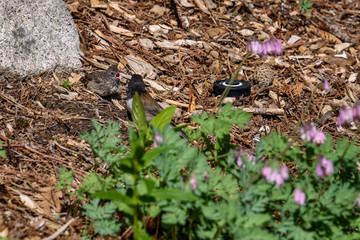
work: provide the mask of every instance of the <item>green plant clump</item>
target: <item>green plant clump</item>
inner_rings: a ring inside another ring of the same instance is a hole
[[[230,104],[225,104],[217,113],[210,115],[205,113],[191,117],[197,127],[187,131],[189,139],[198,143],[199,148],[189,146],[188,141],[179,138],[179,134],[169,127],[169,123],[175,111],[174,107],[167,108],[152,120],[149,127],[144,116],[144,110],[138,95],[134,95],[132,117],[137,129],[129,128],[129,149],[117,135],[121,132],[118,124],[110,122],[107,128],[94,121],[94,131],[82,134],[82,138],[89,143],[95,156],[108,164],[110,170],[107,175],[89,173],[78,192],[78,197],[89,201],[83,206],[84,214],[92,220],[97,233],[103,235],[121,235],[130,225],[134,232],[134,239],[153,239],[152,237],[164,239],[240,239],[244,240],[267,239],[307,240],[312,239],[360,239],[359,227],[360,223],[358,201],[360,186],[357,164],[360,149],[346,138],[334,143],[330,135],[325,136],[312,125],[301,129],[301,140],[295,144],[282,135],[274,132],[263,138],[256,146],[254,153],[244,151],[236,146],[230,144],[230,131],[233,126],[244,127],[252,116],[239,109],[233,109]],[[146,224],[149,219],[156,221],[156,229],[148,230]],[[62,178],[62,184],[68,183],[71,178],[67,176]]]
[[[66,79],[61,82],[61,86],[67,89],[67,90],[71,90],[70,89],[72,85],[72,83],[68,80]]]
[[[299,1],[298,4],[301,8],[301,12],[304,13],[306,10],[309,13],[311,13],[311,10],[310,10],[313,4],[313,3],[306,0],[301,0],[303,1]]]
[[[6,158],[7,156],[6,155],[6,151],[4,150],[2,150],[2,143],[0,140],[0,157],[2,158]]]

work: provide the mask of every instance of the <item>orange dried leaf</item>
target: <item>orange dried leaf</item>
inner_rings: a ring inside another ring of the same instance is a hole
[[[190,86],[189,91],[189,111],[195,111],[196,109],[196,105],[194,91]]]

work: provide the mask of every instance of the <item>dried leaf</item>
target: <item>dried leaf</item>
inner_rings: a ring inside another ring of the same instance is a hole
[[[212,38],[219,37],[226,33],[226,30],[225,30],[221,28],[207,28],[206,31],[208,35]]]
[[[356,59],[350,55],[344,53],[343,55],[339,55],[329,56],[324,57],[324,61],[330,64],[333,64],[339,66],[348,66],[353,65],[356,61]]]
[[[308,28],[308,31],[313,33],[319,36],[324,39],[328,40],[330,42],[339,44],[343,42],[335,36],[330,33],[315,27],[313,25]]]

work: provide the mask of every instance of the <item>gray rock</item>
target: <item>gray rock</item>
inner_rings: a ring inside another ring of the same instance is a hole
[[[23,78],[53,71],[57,72],[70,70],[81,67],[80,54],[80,47],[79,37],[71,16],[62,0],[0,0],[0,82],[5,81],[12,81]]]

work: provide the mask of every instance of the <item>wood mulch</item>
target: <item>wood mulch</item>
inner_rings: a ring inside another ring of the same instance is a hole
[[[80,36],[81,48],[84,53],[84,68],[70,73],[64,73],[32,78],[19,82],[0,85],[0,138],[8,157],[0,160],[0,235],[14,239],[38,239],[50,236],[60,229],[59,239],[80,239],[82,230],[87,230],[93,239],[105,239],[95,235],[87,219],[81,216],[81,204],[71,196],[56,189],[59,169],[63,166],[74,171],[73,192],[81,185],[80,179],[93,169],[94,158],[88,145],[80,139],[79,133],[92,130],[91,119],[95,119],[106,125],[108,120],[119,121],[122,131],[122,138],[127,140],[128,120],[124,100],[112,101],[101,100],[87,90],[82,78],[82,71],[95,71],[116,64],[121,71],[122,81],[125,87],[130,76],[136,73],[145,76],[151,93],[157,100],[177,105],[179,110],[176,120],[178,124],[189,122],[191,113],[196,109],[205,110],[213,108],[218,97],[212,95],[212,85],[215,81],[229,78],[246,53],[247,42],[255,37],[262,40],[274,37],[280,39],[286,48],[283,56],[261,58],[253,54],[246,62],[238,78],[253,82],[251,96],[227,100],[253,114],[251,121],[244,129],[233,128],[231,140],[245,149],[253,150],[258,139],[271,131],[281,132],[287,136],[297,126],[314,90],[318,86],[308,111],[301,123],[315,121],[321,130],[337,139],[345,135],[360,143],[354,127],[347,130],[336,127],[335,122],[341,106],[351,107],[360,97],[360,49],[359,45],[360,13],[360,1],[314,1],[310,13],[301,13],[300,8],[295,1],[175,0],[124,1],[116,2],[75,0],[65,0],[67,6],[73,17]],[[330,92],[325,94],[322,83],[325,78],[330,82]],[[60,85],[65,79],[73,83],[68,91]],[[270,66],[265,72],[259,70],[265,65]],[[271,81],[270,86],[264,86],[263,81]],[[126,96],[125,90],[119,95]]]

